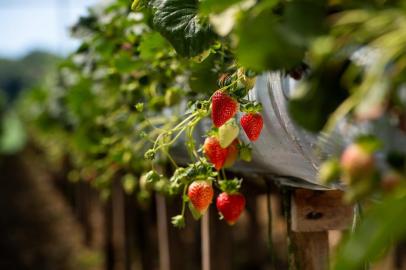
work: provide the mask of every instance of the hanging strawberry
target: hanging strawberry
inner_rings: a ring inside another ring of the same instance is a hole
[[[227,156],[224,164],[224,168],[226,168],[230,167],[234,164],[238,157],[239,153],[239,143],[238,139],[235,139],[227,148]]]
[[[263,107],[259,104],[248,104],[244,106],[243,111],[245,112],[243,116],[242,116],[240,120],[240,124],[245,132],[248,138],[252,141],[256,141],[259,137],[261,133],[263,126],[263,120],[262,116],[259,112],[262,108]]]
[[[245,208],[245,202],[246,204],[245,198],[242,194],[238,192],[239,187],[240,189],[241,180],[235,179],[231,180],[225,180],[220,182],[220,188],[224,191],[216,198],[216,206],[220,214],[229,225],[235,224],[238,219]]]
[[[213,164],[216,170],[220,170],[224,165],[225,161],[227,157],[228,151],[226,148],[222,148],[220,145],[219,141],[216,137],[212,136],[211,137],[207,137],[204,143],[203,147],[204,153],[212,164]]]
[[[238,104],[236,100],[229,95],[223,91],[219,90],[218,90],[213,94],[212,99],[212,112],[211,116],[213,123],[216,127],[220,127],[236,114],[238,108]]]
[[[210,204],[211,204],[214,192],[212,186],[211,181],[202,180],[198,180],[189,185],[188,190],[188,196],[193,206],[199,214],[203,215],[206,211]]]

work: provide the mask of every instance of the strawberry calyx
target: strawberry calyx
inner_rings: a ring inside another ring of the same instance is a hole
[[[249,102],[244,103],[240,105],[240,111],[244,113],[253,113],[251,114],[259,113],[261,112],[263,108],[262,109],[262,104],[260,103],[248,101]]]
[[[241,188],[242,179],[234,178],[235,179],[228,180],[228,179],[220,181],[218,183],[220,190],[228,194],[234,194],[239,193],[239,189]]]

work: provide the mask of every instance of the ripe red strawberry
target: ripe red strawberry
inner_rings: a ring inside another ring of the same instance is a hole
[[[236,114],[238,107],[238,102],[226,93],[220,90],[218,90],[213,94],[212,99],[212,113],[211,115],[213,123],[216,127],[220,127],[221,126]]]
[[[224,192],[223,192],[217,197],[216,204],[218,210],[227,222],[229,225],[233,225],[237,220],[244,209],[245,207],[245,198],[242,194],[238,193],[231,193],[231,194]]]
[[[195,181],[191,184],[189,185],[188,190],[188,196],[190,200],[190,201],[194,207],[199,213],[203,215],[206,211],[210,204],[211,204],[214,192],[211,184],[209,181],[199,180],[200,181]]]
[[[240,120],[240,123],[246,134],[251,141],[255,141],[259,138],[261,131],[263,127],[263,120],[261,114],[257,113],[247,113],[242,116]]]
[[[231,167],[234,164],[238,157],[239,151],[239,146],[238,148],[239,143],[238,139],[235,139],[227,148],[227,156],[224,165],[225,168]]]
[[[223,167],[227,157],[228,153],[228,152],[227,148],[222,148],[217,138],[215,137],[207,137],[204,143],[203,149],[205,154],[209,160],[214,166],[217,169],[215,170],[219,170]]]

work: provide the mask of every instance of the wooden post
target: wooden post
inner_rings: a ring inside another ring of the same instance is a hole
[[[329,253],[328,230],[342,230],[351,226],[353,215],[353,206],[342,204],[342,198],[343,192],[339,191],[318,191],[301,189],[297,189],[292,193],[291,208],[291,238],[294,257],[294,264],[296,269],[307,270],[325,270],[329,268]]]
[[[166,202],[164,197],[162,195],[156,194],[157,216],[158,229],[159,249],[159,258],[160,270],[170,270],[170,255],[169,246],[167,216]]]
[[[209,231],[210,225],[210,212],[209,214],[210,209],[208,209],[206,213],[203,216],[201,222],[201,226],[202,256],[202,270],[209,270],[211,269],[210,262],[210,229]]]

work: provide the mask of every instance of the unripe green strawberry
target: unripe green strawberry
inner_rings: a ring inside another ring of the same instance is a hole
[[[342,179],[348,184],[354,183],[354,182],[359,180],[368,178],[372,176],[374,171],[375,165],[375,161],[373,155],[364,149],[363,149],[361,145],[355,143],[348,146],[343,153],[341,157],[340,164],[344,174]]]
[[[232,118],[219,128],[218,133],[219,142],[222,148],[225,148],[229,146],[237,137],[239,132],[239,128],[234,118]]]
[[[224,192],[223,192],[217,197],[216,204],[217,208],[220,213],[227,222],[229,225],[233,225],[238,219],[245,207],[245,198],[242,194],[238,193],[231,193],[231,194]]]
[[[237,101],[226,93],[220,90],[218,90],[213,94],[212,99],[212,111],[211,116],[213,123],[216,127],[220,127],[236,114],[238,108],[238,104]]]
[[[204,153],[212,164],[213,164],[216,170],[220,170],[224,165],[225,161],[227,157],[228,151],[226,148],[222,148],[217,138],[213,136],[206,138],[206,139],[203,146]]]
[[[252,141],[256,141],[259,137],[263,127],[263,120],[261,114],[257,113],[247,113],[242,116],[240,120],[240,123],[244,130],[248,138]]]
[[[235,139],[227,148],[227,156],[224,165],[225,168],[231,167],[234,164],[238,157],[239,151],[239,146],[238,148],[239,143],[238,139]]]
[[[240,150],[239,152],[241,160],[248,162],[250,162],[252,159],[252,150],[250,146],[246,144],[242,144],[241,146],[240,144]]]
[[[211,183],[208,181],[202,180],[198,180],[200,181],[195,181],[191,184],[189,185],[188,190],[188,196],[193,206],[199,213],[203,215],[206,211],[210,204],[211,204],[214,192]]]

